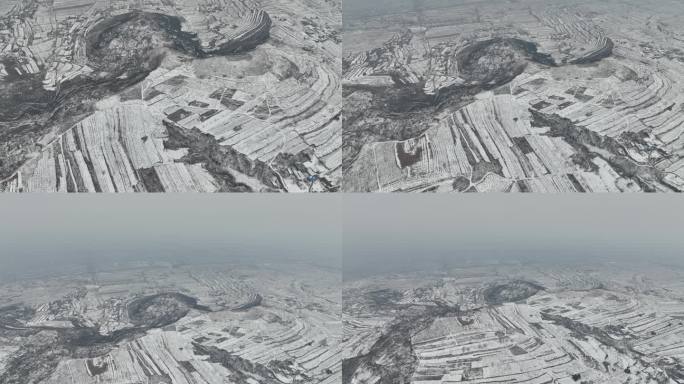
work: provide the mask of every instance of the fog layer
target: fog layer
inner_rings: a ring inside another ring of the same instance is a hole
[[[559,263],[569,264],[596,261],[644,261],[684,264],[684,238],[681,234],[681,214],[684,210],[684,202],[677,196],[670,196],[560,195],[537,195],[531,196],[493,195],[376,195],[372,196],[346,195],[344,201],[344,252],[343,267],[345,280],[376,274],[446,268],[467,264],[514,262]]]
[[[341,200],[339,196],[305,196],[246,195],[240,194],[215,196],[202,195],[80,196],[35,195],[23,196],[5,196],[0,202],[0,245],[0,277],[32,275],[68,270],[75,266],[85,268],[105,268],[109,265],[128,261],[158,261],[189,264],[194,263],[230,261],[254,262],[267,261],[300,261],[339,268],[341,261]]]

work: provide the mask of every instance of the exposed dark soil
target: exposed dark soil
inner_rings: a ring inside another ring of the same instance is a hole
[[[571,60],[571,64],[581,65],[584,64],[589,64],[597,62],[612,55],[614,47],[614,43],[611,38],[606,38],[605,44],[598,50],[588,55],[572,61]]]
[[[241,383],[256,382],[266,384],[281,384],[282,382],[277,376],[292,378],[292,384],[314,383],[319,381],[308,376],[297,367],[292,360],[272,360],[266,365],[252,362],[241,357],[219,348],[211,346],[206,346],[199,343],[193,343],[194,353],[201,356],[208,356],[208,361],[212,363],[219,364],[230,371],[230,382]]]
[[[532,117],[532,127],[549,127],[549,136],[562,138],[576,150],[571,160],[587,171],[598,172],[598,166],[591,160],[598,157],[602,158],[622,177],[630,179],[641,187],[645,192],[656,192],[655,185],[662,185],[678,192],[677,188],[665,182],[663,172],[650,164],[638,164],[628,156],[626,146],[638,144],[638,139],[635,143],[628,140],[623,142],[615,138],[601,135],[585,127],[576,125],[570,120],[555,114],[549,115],[530,109]],[[625,139],[635,138],[637,134],[629,134],[620,138]],[[598,153],[594,148],[605,150],[609,155]]]
[[[212,363],[219,364],[227,369],[231,372],[230,377],[230,382],[241,383],[247,383],[257,378],[257,382],[265,384],[281,384],[271,369],[261,364],[252,362],[219,348],[211,346],[205,346],[198,343],[193,343],[195,355],[201,355],[208,356],[208,361]]]
[[[458,307],[452,307],[438,304],[420,309],[415,312],[407,311],[403,314],[399,314],[393,324],[378,339],[366,354],[343,360],[342,365],[342,384],[349,384],[353,381],[357,371],[371,371],[373,377],[379,378],[379,384],[409,383],[417,366],[417,357],[413,349],[411,339],[414,335],[430,326],[436,318],[448,316],[458,316],[461,312]]]
[[[279,181],[277,174],[264,162],[257,160],[253,160],[229,146],[221,145],[214,136],[202,132],[198,129],[187,130],[167,121],[163,121],[169,135],[164,144],[166,148],[171,149],[188,148],[188,153],[178,161],[192,164],[201,163],[219,184],[219,192],[253,192],[252,188],[246,184],[238,182],[233,173],[237,171],[249,176],[256,178],[265,186],[264,192],[276,192],[284,187]]]
[[[263,298],[260,294],[256,294],[252,300],[232,309],[232,311],[237,312],[242,312],[258,306],[262,304]]]
[[[544,287],[532,282],[521,280],[515,280],[506,283],[496,284],[486,289],[484,292],[485,301],[489,304],[494,305],[525,300],[530,297],[545,289]]]
[[[401,143],[396,143],[396,150],[400,165],[401,168],[409,167],[417,162],[421,159],[422,149],[421,147],[417,147],[410,151],[406,151],[405,144]]]
[[[547,66],[557,66],[550,55],[540,53],[535,43],[513,38],[497,38],[474,43],[457,53],[456,57],[459,67],[460,75],[469,83],[477,83],[488,89],[494,89],[508,83],[524,71],[528,60]]]
[[[174,323],[184,317],[192,309],[204,311],[210,311],[208,307],[197,304],[197,299],[178,293],[162,293],[157,295],[147,296],[135,300],[128,304],[128,315],[133,324],[149,328],[160,328]]]
[[[86,52],[91,65],[95,68],[116,77],[134,72],[148,72],[155,69],[159,62],[155,57],[162,54],[164,48],[172,49],[193,57],[201,57],[205,56],[195,35],[181,30],[181,22],[179,18],[156,13],[138,12],[131,12],[106,19],[95,26],[86,34]]]
[[[278,192],[286,189],[283,178],[291,176],[293,168],[306,175],[309,172],[302,164],[311,160],[312,154],[310,150],[305,150],[295,154],[279,153],[270,165],[260,160],[253,160],[229,146],[223,145],[212,135],[204,133],[195,128],[190,130],[180,127],[172,122],[165,120],[163,124],[167,127],[168,139],[163,143],[167,149],[187,149],[188,153],[178,161],[193,164],[201,163],[219,184],[219,192],[253,192],[253,187],[237,181],[234,174],[236,171],[259,180],[264,187],[259,192]],[[325,178],[318,178],[320,184],[328,191],[333,192],[337,188]],[[152,188],[157,188],[153,177],[149,182]],[[146,186],[149,181],[145,181]]]
[[[29,307],[27,307],[20,305],[16,304],[14,305],[0,307],[0,325],[4,325],[17,326],[21,324],[21,321],[29,320],[35,313],[35,310]]]
[[[144,186],[146,192],[157,193],[164,192],[164,188],[158,175],[153,166],[148,168],[143,168],[138,170],[138,175]]]
[[[365,297],[370,303],[374,308],[385,308],[394,306],[404,295],[399,291],[394,290],[390,289],[380,289],[365,293]]]
[[[590,336],[595,339],[603,345],[614,348],[619,352],[629,356],[640,362],[644,366],[658,368],[663,371],[646,369],[640,370],[640,374],[646,374],[644,379],[659,383],[667,383],[671,381],[670,379],[680,380],[684,378],[684,364],[676,359],[669,359],[667,358],[656,361],[654,365],[645,359],[643,353],[639,352],[632,344],[632,339],[627,337],[613,338],[610,333],[603,328],[588,325],[581,322],[564,317],[564,316],[542,312],[542,320],[550,321],[571,331],[573,337],[580,339],[585,339]],[[582,358],[596,369],[604,368],[608,371],[610,365],[607,361],[599,362],[593,358],[586,355]],[[621,367],[613,367],[617,369]]]

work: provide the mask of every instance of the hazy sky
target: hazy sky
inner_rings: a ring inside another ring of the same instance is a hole
[[[344,201],[344,252],[343,267],[345,279],[378,273],[437,268],[465,263],[508,261],[584,262],[592,260],[651,260],[684,264],[684,236],[682,232],[682,215],[684,203],[680,196],[653,195],[577,194],[559,195],[555,194],[513,195],[490,194],[480,195],[431,195],[346,195]]]
[[[424,8],[430,8],[432,9],[446,7],[451,5],[473,3],[473,0],[432,0],[428,1],[416,0],[343,0],[342,4],[343,14],[343,18],[353,19],[386,14],[418,11]]]
[[[339,267],[341,262],[341,198],[335,195],[301,196],[235,194],[210,195],[125,195],[70,196],[44,195],[0,196],[0,274],[21,274],[25,271],[51,269],[64,264],[133,260],[162,260],[187,262],[238,259],[280,260],[285,258],[302,260]]]
[[[112,262],[134,260],[157,260],[186,263],[231,260],[298,260],[336,267],[342,264],[346,279],[370,274],[436,268],[467,263],[510,261],[582,262],[597,259],[623,260],[646,259],[684,264],[684,237],[681,224],[684,202],[679,195],[617,195],[613,194],[571,195],[480,195],[388,194],[270,195],[261,194],[169,195],[120,195],[74,196],[42,195],[0,196],[0,276],[43,273],[74,265],[105,265]]]

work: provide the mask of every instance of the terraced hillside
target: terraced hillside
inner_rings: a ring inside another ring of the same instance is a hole
[[[277,266],[220,265],[190,266],[140,265],[136,264],[84,274],[37,280],[3,282],[0,298],[0,382],[9,384],[40,383],[62,384],[67,383],[163,383],[186,384],[261,383],[338,383],[340,379],[339,343],[341,339],[339,273],[304,265]]]
[[[580,267],[543,267],[506,265],[462,268],[435,274],[381,276],[345,283],[343,302],[344,310],[343,383],[537,383],[680,383],[684,377],[683,269],[670,266],[637,266],[609,264]]]
[[[383,8],[345,19],[343,150],[344,191],[433,191],[580,192],[681,191],[684,187],[682,132],[684,128],[682,35],[681,20],[682,2],[666,1],[649,4],[628,0],[614,0],[597,3],[529,0],[513,2],[470,1],[457,4],[434,0],[428,0],[400,6]]]
[[[0,16],[0,135],[0,189],[7,191],[119,192],[163,192],[334,191],[339,187],[341,167],[340,76],[340,16],[339,3],[299,1],[277,2],[242,0],[128,0],[49,2],[30,0],[14,4]]]

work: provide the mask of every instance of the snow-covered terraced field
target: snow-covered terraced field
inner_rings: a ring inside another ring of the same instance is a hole
[[[70,192],[211,192],[256,191],[321,192],[337,190],[341,180],[341,74],[340,70],[341,18],[339,3],[324,1],[265,2],[250,0],[124,0],[59,2],[52,4],[31,0],[15,6],[0,16],[0,79],[3,95],[0,101],[0,155],[0,190],[15,192],[51,191]],[[162,125],[174,124],[174,138],[141,143],[117,142],[119,135],[103,115],[117,114],[117,103],[127,104],[136,99],[147,108],[128,109],[129,120],[145,121],[146,128],[164,136]],[[97,148],[84,146],[91,140],[63,149],[64,141],[85,128],[97,137]],[[149,147],[143,173],[135,163],[140,147]],[[174,147],[163,155],[164,147]]]
[[[679,16],[684,9],[681,3],[663,2],[648,8],[635,1],[606,1],[596,5],[582,1],[554,2],[530,0],[512,3],[478,1],[449,5],[427,1],[419,7],[387,14],[369,15],[347,21],[346,30],[361,49],[346,44],[342,78],[346,104],[354,105],[343,115],[344,189],[350,191],[430,191],[585,192],[682,191],[684,184],[681,137],[684,126],[683,49]],[[415,163],[408,167],[399,159],[400,145],[422,148]],[[510,99],[506,118],[485,101],[504,97]],[[395,35],[383,41],[378,29],[386,28]],[[522,126],[525,132],[512,134],[506,126]],[[460,131],[448,132],[454,125],[466,131],[465,142]]]
[[[343,383],[379,383],[391,376],[396,382],[427,383],[575,383],[679,383],[683,373],[684,341],[682,270],[670,267],[591,264],[585,268],[505,265],[479,268],[469,267],[443,272],[431,279],[427,274],[381,276],[345,283],[344,311]],[[482,277],[473,281],[474,275]]]
[[[341,310],[339,287],[341,280],[339,273],[302,264],[282,265],[246,265],[166,266],[161,263],[127,266],[109,270],[105,268],[93,275],[80,275],[3,284],[0,327],[0,378],[3,383],[151,383],[198,384],[248,383],[339,383],[341,374],[340,345],[342,331],[339,314]],[[52,352],[35,354],[41,343],[51,343]],[[23,317],[17,321],[15,314]]]

